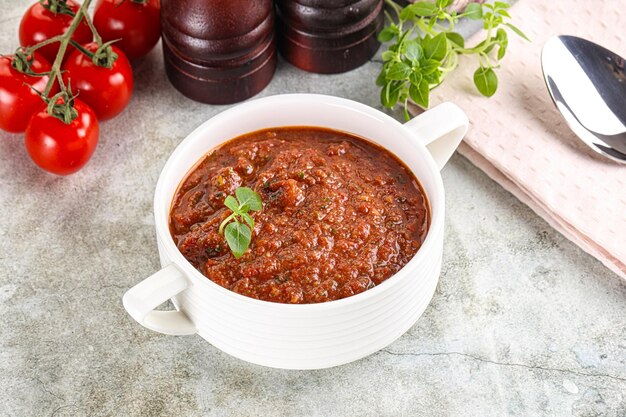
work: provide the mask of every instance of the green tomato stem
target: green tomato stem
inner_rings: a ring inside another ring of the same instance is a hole
[[[83,19],[87,14],[87,10],[92,0],[84,0],[79,9],[76,13],[67,31],[63,34],[62,34],[58,40],[60,43],[59,50],[51,68],[48,82],[44,90],[43,95],[44,99],[48,97],[56,81],[61,78],[61,67],[67,48],[72,36]]]
[[[91,31],[94,36],[96,43],[100,46],[103,44],[102,39],[94,25],[90,17],[86,12],[85,16],[85,20]]]
[[[30,47],[28,47],[28,51],[32,53],[41,48],[50,44],[61,41],[63,35],[57,35]]]

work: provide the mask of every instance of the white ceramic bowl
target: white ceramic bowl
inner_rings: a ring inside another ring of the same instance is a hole
[[[190,134],[177,148],[167,162],[159,178],[155,193],[154,206],[158,248],[163,269],[136,285],[124,295],[123,303],[130,315],[145,327],[163,333],[175,335],[197,334],[218,348],[238,358],[261,365],[290,369],[318,369],[347,363],[368,355],[388,345],[410,328],[424,311],[433,296],[441,269],[444,221],[444,192],[440,170],[457,147],[468,127],[467,117],[458,107],[450,103],[439,105],[403,125],[380,111],[354,101],[323,95],[294,94],[273,96],[247,102],[225,111],[207,121]],[[396,274],[374,288],[348,298],[324,303],[293,305],[267,302],[246,297],[221,287],[198,272],[179,252],[170,234],[168,223],[170,205],[179,184],[194,164],[210,150],[230,139],[255,130],[280,126],[320,126],[353,133],[381,145],[399,157],[413,172],[423,185],[431,205],[432,220],[427,236],[422,246],[410,262]],[[177,311],[153,311],[156,306],[171,298]]]

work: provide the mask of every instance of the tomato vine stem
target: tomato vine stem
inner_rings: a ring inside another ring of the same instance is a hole
[[[65,53],[73,35],[78,26],[80,25],[85,17],[89,20],[87,10],[92,0],[84,0],[73,18],[69,28],[64,34],[60,35],[59,44],[59,50],[51,68],[48,82],[44,90],[43,95],[44,97],[48,97],[56,81],[61,78],[61,67]],[[36,44],[35,48],[39,46]]]

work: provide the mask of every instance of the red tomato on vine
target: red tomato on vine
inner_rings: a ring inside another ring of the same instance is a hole
[[[25,13],[22,18],[19,28],[19,35],[20,45],[24,47],[32,46],[66,32],[70,26],[74,15],[79,8],[78,4],[72,0],[63,1],[59,0],[46,0],[45,3],[50,10],[38,2],[32,5]],[[78,26],[72,36],[73,40],[80,44],[89,43],[93,38],[92,33],[87,24],[83,21]],[[59,50],[59,43],[55,42],[42,47],[36,50],[51,63],[53,63]]]
[[[78,99],[73,99],[73,118],[66,123],[57,116],[50,114],[49,109],[43,108],[31,118],[26,131],[25,143],[28,152],[34,162],[40,167],[49,172],[60,175],[69,175],[81,169],[90,159],[98,143],[99,127],[97,118],[92,109]],[[64,105],[61,100],[60,105]]]
[[[114,44],[123,51],[132,60],[146,55],[157,43],[161,35],[160,16],[160,0],[99,0],[95,8],[94,25],[104,41],[119,40]]]
[[[95,54],[102,54],[103,65],[110,65],[110,67],[96,65],[92,58],[77,50],[71,55],[63,66],[63,78],[66,85],[71,85],[72,90],[78,93],[78,97],[92,108],[100,121],[111,119],[120,113],[128,104],[131,98],[134,83],[131,65],[123,52],[114,45],[110,46],[113,56],[105,56],[104,48],[99,49],[96,42],[82,46],[89,52]]]
[[[43,103],[42,98],[33,88],[43,93],[49,77],[32,75],[18,70],[20,67],[23,71],[35,73],[42,73],[50,71],[51,66],[40,54],[36,53],[23,59],[29,62],[17,62],[13,64],[13,59],[20,59],[13,56],[0,56],[0,128],[6,131],[15,133],[22,132],[26,129],[28,122],[33,114],[40,109]],[[51,91],[53,95],[57,90],[56,88]]]

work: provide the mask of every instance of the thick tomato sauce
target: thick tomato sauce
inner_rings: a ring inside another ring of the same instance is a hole
[[[233,139],[206,155],[179,186],[170,212],[170,230],[179,250],[200,272],[219,285],[246,296],[268,301],[284,303],[317,303],[344,298],[367,290],[387,279],[409,262],[424,241],[430,221],[429,205],[422,187],[406,166],[386,150],[355,136],[327,129],[307,127],[287,127],[258,131]],[[264,210],[252,213],[255,224],[249,249],[238,261],[230,252],[224,237],[218,233],[219,224],[231,213],[222,202],[240,186],[248,186],[260,194]]]

